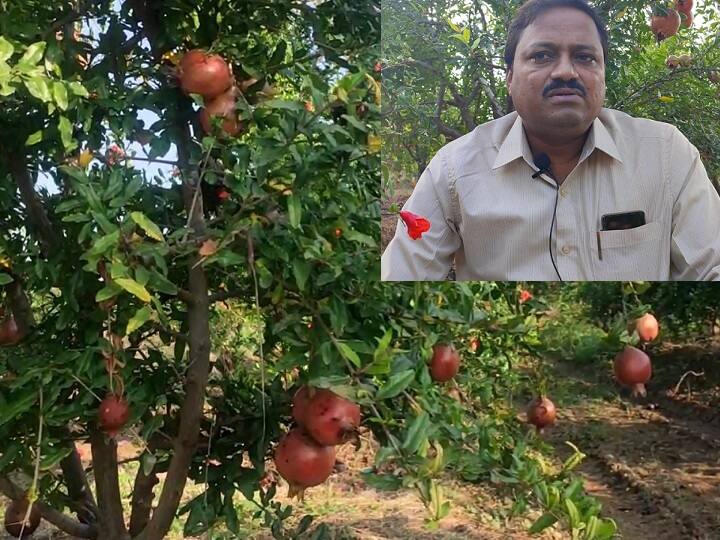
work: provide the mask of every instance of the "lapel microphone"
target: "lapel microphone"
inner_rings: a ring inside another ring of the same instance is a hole
[[[533,157],[534,163],[539,169],[537,172],[532,175],[532,178],[535,179],[544,172],[552,176],[550,169],[550,160],[549,156],[545,153],[541,153]]]
[[[556,218],[559,187],[556,181],[555,187],[556,191],[555,204],[548,239],[548,249],[552,264],[560,282],[564,282],[559,272],[554,256],[552,248],[552,239]],[[545,153],[540,153],[533,157],[534,164],[540,169],[531,176],[534,180],[544,172],[554,179],[550,166],[550,157]]]

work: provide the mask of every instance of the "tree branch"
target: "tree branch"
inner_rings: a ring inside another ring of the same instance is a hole
[[[154,496],[153,489],[159,482],[157,475],[158,464],[154,465],[149,474],[145,474],[144,468],[141,461],[134,483],[131,504],[131,515],[129,527],[130,535],[134,537],[141,533],[146,527],[149,521],[152,508],[152,503]]]
[[[69,444],[72,448],[72,452],[66,457],[61,460],[60,464],[65,482],[71,502],[71,508],[76,514],[81,523],[96,523],[99,512],[91,490],[81,461],[76,449],[74,441],[70,441]]]
[[[59,239],[55,233],[45,210],[34,188],[34,183],[27,169],[27,161],[25,155],[24,150],[15,151],[12,158],[6,160],[9,169],[19,189],[23,201],[28,211],[30,220],[38,235],[43,255],[47,258],[50,252],[56,250],[59,244]]]
[[[90,432],[90,440],[92,452],[94,474],[98,500],[101,511],[99,516],[98,527],[102,532],[102,540],[129,540],[129,536],[125,525],[123,509],[119,486],[117,456],[117,444],[115,440],[106,436],[103,432],[95,429]]]
[[[99,537],[97,527],[93,524],[83,524],[76,521],[70,517],[40,501],[35,501],[34,505],[40,510],[41,517],[61,530],[73,536],[94,540]],[[0,492],[11,499],[23,499],[26,495],[25,491],[17,486],[7,478],[0,476]]]
[[[443,80],[440,84],[438,91],[437,104],[435,118],[434,118],[436,126],[440,133],[452,139],[456,139],[462,136],[462,133],[455,129],[450,127],[443,123],[441,118],[442,106],[445,90],[445,81]]]

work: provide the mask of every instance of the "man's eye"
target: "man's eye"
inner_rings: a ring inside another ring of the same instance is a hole
[[[549,55],[547,53],[543,52],[537,52],[539,53],[535,53],[532,57],[533,59],[541,61],[546,59],[547,58],[549,58]],[[545,58],[541,58],[544,57],[546,57]]]
[[[595,60],[594,56],[590,55],[582,54],[583,55],[578,55],[579,59],[580,57],[582,61],[586,62],[590,62]]]

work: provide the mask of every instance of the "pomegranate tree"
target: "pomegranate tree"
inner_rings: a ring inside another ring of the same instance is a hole
[[[460,362],[460,356],[458,352],[452,344],[438,344],[433,347],[433,355],[430,362],[430,372],[433,379],[438,382],[445,382],[451,380],[458,373]]]
[[[644,385],[650,378],[652,373],[651,362],[649,356],[641,350],[631,346],[627,346],[615,357],[614,364],[614,372],[617,379],[621,384],[632,388],[632,396],[646,396],[646,390]]]
[[[329,477],[333,470],[335,462],[335,446],[325,446],[318,444],[303,428],[292,428],[280,441],[274,454],[274,462],[278,472],[290,485],[289,492],[290,497],[297,495],[302,498],[306,488],[321,484]]]

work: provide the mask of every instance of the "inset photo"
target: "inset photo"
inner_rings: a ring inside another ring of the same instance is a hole
[[[720,10],[715,2],[682,0],[617,2],[572,0],[457,1],[384,1],[382,13],[383,89],[382,280],[509,280],[562,281],[624,280],[720,280],[720,48],[716,45]]]

